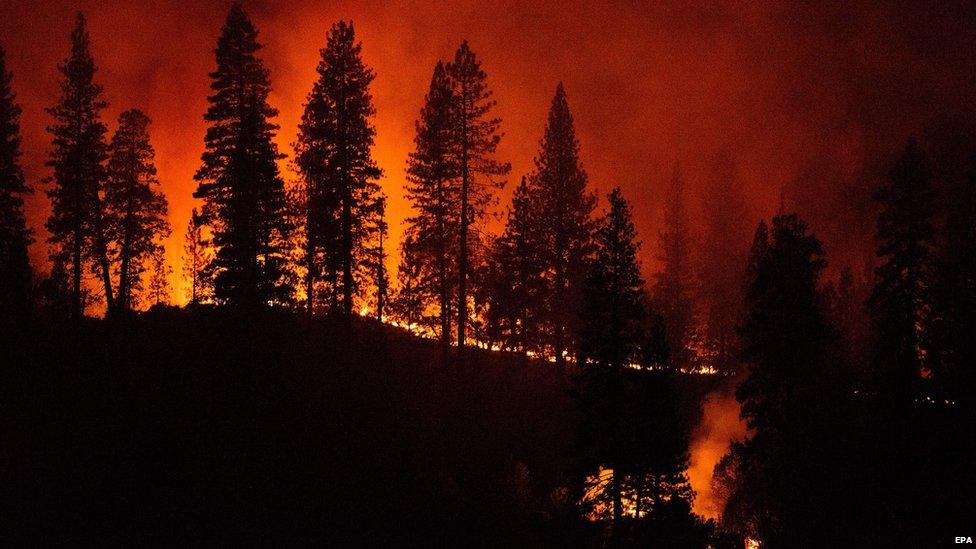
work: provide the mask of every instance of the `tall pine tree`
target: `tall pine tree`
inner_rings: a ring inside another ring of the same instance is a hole
[[[119,126],[110,144],[110,155],[104,197],[107,239],[110,243],[110,253],[116,264],[118,293],[114,304],[119,311],[126,311],[133,306],[133,286],[138,284],[150,258],[170,232],[167,216],[168,206],[166,198],[158,188],[160,184],[156,176],[155,153],[150,143],[148,129],[151,120],[141,111],[134,109],[122,113],[119,118]]]
[[[49,181],[55,185],[47,191],[52,203],[52,210],[46,226],[50,233],[52,262],[60,263],[69,269],[71,280],[71,315],[78,319],[83,313],[83,269],[87,258],[95,258],[96,269],[102,276],[107,301],[112,305],[112,296],[105,239],[103,234],[102,215],[99,194],[105,178],[105,162],[108,156],[105,140],[106,127],[100,120],[99,114],[108,104],[101,99],[102,87],[94,82],[96,67],[90,51],[90,42],[84,15],[79,12],[71,38],[71,52],[65,61],[59,65],[61,94],[58,104],[47,111],[56,120],[47,130],[53,135],[52,148],[47,165],[53,168],[53,174]]]
[[[844,475],[837,474],[840,461],[835,437],[839,436],[835,417],[840,416],[851,391],[840,371],[835,353],[836,335],[822,311],[818,282],[825,265],[821,243],[795,214],[774,216],[771,229],[761,222],[755,237],[749,265],[745,318],[741,329],[742,357],[748,366],[748,373],[735,392],[750,430],[749,438],[736,451],[739,465],[737,494],[732,495],[749,509],[757,531],[763,542],[778,546],[791,540],[812,546],[823,546],[821,535],[829,539],[831,522],[822,522],[836,510]]]
[[[456,309],[455,294],[458,280],[457,261],[460,238],[460,182],[457,171],[452,115],[454,98],[451,81],[443,63],[439,62],[435,67],[429,89],[416,124],[415,149],[408,158],[406,194],[414,213],[407,221],[407,232],[414,235],[408,259],[414,263],[404,266],[409,272],[413,266],[417,268],[414,291],[421,313],[428,309],[436,310],[431,328],[438,334],[445,350],[450,344]]]
[[[875,338],[875,369],[881,392],[901,407],[910,405],[915,396],[922,368],[927,366],[924,357],[934,255],[934,231],[931,221],[935,211],[935,191],[931,185],[929,164],[913,138],[889,172],[889,182],[874,195],[881,206],[877,224],[877,254],[883,263],[875,271],[875,285],[869,303]]]
[[[687,366],[690,356],[689,345],[694,322],[694,286],[691,259],[691,236],[684,191],[684,179],[678,164],[676,162],[669,188],[665,199],[664,216],[665,229],[659,233],[659,258],[662,263],[662,270],[656,277],[654,296],[665,322],[672,366],[679,367]]]
[[[291,227],[285,214],[287,206],[283,183],[276,162],[282,157],[273,141],[277,126],[269,121],[278,112],[266,102],[271,89],[268,71],[257,54],[261,47],[257,40],[257,31],[241,6],[235,3],[228,15],[215,51],[217,67],[210,75],[214,94],[209,97],[210,106],[204,118],[208,123],[202,165],[194,176],[199,184],[194,196],[204,199],[202,217],[211,228],[216,251],[212,266],[215,297],[219,302],[248,306],[289,302],[292,288],[285,281],[288,240]]]
[[[371,276],[368,246],[378,235],[377,217],[381,214],[380,188],[376,182],[381,174],[371,154],[375,133],[371,120],[375,113],[369,86],[376,75],[361,60],[361,43],[356,43],[353,24],[341,21],[332,26],[317,69],[319,77],[307,99],[296,145],[296,164],[306,183],[308,215],[306,258],[312,276],[321,270],[314,260],[320,256],[326,279],[338,282],[342,298],[342,310],[347,316],[353,313],[354,299],[362,288],[364,277]]]
[[[28,246],[33,242],[32,233],[28,228],[23,210],[23,195],[32,192],[25,180],[19,160],[21,155],[20,118],[21,110],[15,101],[15,96],[11,87],[11,74],[6,71],[5,52],[0,47],[0,318],[20,318],[29,312],[31,305],[31,268],[28,255]]]
[[[580,163],[580,145],[575,133],[574,123],[562,82],[557,87],[553,98],[539,152],[535,159],[535,171],[530,177],[531,192],[539,202],[537,219],[544,272],[548,274],[542,323],[546,331],[548,348],[559,364],[564,362],[564,354],[578,351],[577,346],[573,340],[580,327],[581,294],[586,275],[587,261],[592,252],[591,234],[593,230],[591,218],[596,199],[587,189],[588,178]]]
[[[451,80],[453,90],[452,115],[454,138],[454,159],[460,179],[460,202],[457,305],[458,313],[458,348],[463,351],[469,319],[468,288],[469,277],[472,273],[473,253],[478,243],[478,234],[471,225],[485,217],[488,208],[497,200],[493,190],[501,188],[505,182],[496,178],[507,176],[511,169],[510,164],[496,162],[494,155],[502,135],[499,131],[501,120],[490,115],[496,103],[487,85],[487,77],[474,53],[465,40],[457,51],[453,62],[447,65],[446,71]]]

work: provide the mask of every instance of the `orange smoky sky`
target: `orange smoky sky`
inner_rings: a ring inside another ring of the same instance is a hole
[[[775,212],[780,202],[804,215],[827,246],[829,260],[836,265],[863,261],[870,249],[873,208],[870,197],[883,165],[913,132],[923,137],[948,126],[967,136],[975,104],[976,3],[745,3],[505,1],[414,2],[245,1],[244,5],[258,28],[274,90],[269,102],[280,110],[278,144],[288,154],[329,26],[339,19],[353,20],[366,62],[377,72],[372,90],[377,110],[375,156],[385,173],[382,183],[390,199],[391,238],[397,243],[408,208],[402,193],[405,162],[412,145],[414,124],[436,60],[450,58],[462,39],[468,39],[489,75],[504,133],[498,157],[513,164],[512,181],[530,171],[556,82],[565,83],[592,186],[602,194],[617,184],[634,203],[647,271],[652,271],[664,189],[675,161],[680,160],[690,188],[690,210],[699,227],[707,170],[718,154],[732,155],[737,167],[737,181],[750,209],[749,225]],[[110,105],[104,116],[112,132],[119,112],[136,106],[149,113],[160,178],[169,201],[173,234],[166,246],[177,289],[184,228],[194,204],[192,177],[202,152],[213,49],[231,1],[6,1],[0,4],[0,35],[23,114],[24,168],[38,192],[29,200],[29,219],[39,238],[31,251],[35,266],[45,271],[47,251],[43,227],[49,208],[41,179],[50,173],[44,165],[50,146],[45,109],[58,101],[57,63],[67,55],[75,11],[87,13],[100,84]],[[281,164],[286,180],[296,178],[287,160]]]

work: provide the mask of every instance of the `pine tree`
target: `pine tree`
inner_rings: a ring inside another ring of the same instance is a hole
[[[409,259],[419,271],[413,281],[420,311],[436,308],[436,320],[430,328],[437,331],[444,349],[449,346],[455,313],[455,294],[458,278],[457,261],[460,238],[460,186],[454,152],[452,109],[454,99],[451,82],[443,63],[439,62],[435,68],[424,106],[416,123],[415,149],[408,158],[406,194],[414,213],[407,221],[407,232],[414,236]]]
[[[587,190],[587,175],[580,165],[580,145],[575,133],[574,123],[562,82],[557,87],[553,98],[539,152],[534,160],[535,170],[529,181],[531,191],[538,201],[538,220],[543,267],[548,277],[542,322],[547,333],[548,346],[557,363],[562,364],[565,353],[577,351],[573,338],[580,328],[581,294],[586,275],[587,261],[592,252],[591,234],[593,230],[591,219],[596,197]]]
[[[484,218],[489,207],[494,205],[496,198],[493,190],[502,188],[505,182],[494,178],[507,176],[511,169],[510,164],[497,162],[493,157],[502,136],[499,132],[500,119],[489,115],[496,103],[487,85],[487,77],[474,53],[465,40],[457,51],[453,62],[447,65],[446,71],[451,80],[453,90],[452,115],[454,138],[453,150],[460,181],[460,202],[457,305],[458,313],[458,348],[463,351],[466,341],[466,331],[469,319],[468,288],[468,279],[472,272],[474,249],[478,244],[478,233],[471,228],[474,223]]]
[[[722,154],[713,165],[708,180],[708,193],[705,198],[703,208],[705,215],[705,233],[701,243],[700,296],[706,318],[706,333],[715,356],[714,367],[723,372],[731,372],[735,367],[738,346],[736,328],[740,322],[743,297],[744,267],[747,261],[750,233],[747,211],[740,189],[741,181],[737,175],[733,160],[726,154]]]
[[[664,206],[664,219],[665,229],[659,233],[659,258],[663,265],[662,271],[656,276],[655,301],[661,310],[665,323],[672,366],[678,367],[687,366],[690,359],[688,347],[694,320],[694,286],[690,254],[691,250],[691,235],[684,194],[684,179],[678,164],[676,163]]]
[[[183,277],[189,287],[189,293],[188,297],[190,305],[194,305],[207,301],[212,298],[212,288],[207,271],[207,267],[213,259],[209,241],[205,236],[204,227],[198,211],[194,208],[188,221],[184,239]]]
[[[969,174],[952,184],[943,245],[939,255],[937,279],[934,283],[933,326],[935,345],[941,365],[937,374],[942,378],[939,383],[953,400],[970,409],[976,408],[976,340],[973,336],[976,331],[976,154],[970,160]]]
[[[489,264],[487,298],[492,339],[500,343],[503,348],[524,353],[538,350],[539,338],[537,332],[539,321],[537,317],[541,312],[541,300],[545,284],[541,257],[542,247],[538,241],[539,235],[536,229],[537,211],[527,184],[527,180],[523,177],[513,196],[504,232],[494,243]]]
[[[619,188],[615,188],[608,196],[609,210],[600,221],[595,233],[596,252],[587,276],[584,297],[584,319],[581,343],[585,357],[610,368],[621,368],[631,363],[639,363],[643,331],[641,326],[646,314],[642,280],[637,255],[640,245],[632,218],[631,206],[623,197]]]
[[[594,235],[596,251],[588,272],[583,294],[583,321],[580,336],[581,355],[587,362],[581,382],[583,403],[585,439],[590,440],[600,462],[613,470],[610,491],[613,502],[614,536],[618,536],[622,512],[622,495],[630,462],[627,449],[632,435],[628,426],[625,370],[630,363],[640,363],[641,345],[645,340],[642,324],[646,314],[642,280],[637,255],[640,245],[632,219],[631,207],[623,197],[618,187],[608,195],[609,209],[599,222]]]
[[[261,47],[257,40],[257,31],[240,5],[235,3],[226,19],[216,50],[217,69],[211,73],[213,93],[205,119],[209,124],[205,139],[206,149],[202,156],[202,165],[194,176],[199,184],[194,196],[205,199],[201,217],[212,228],[213,242],[216,252],[212,265],[215,299],[220,302],[249,306],[273,303],[287,303],[292,295],[285,272],[291,227],[285,214],[287,207],[284,187],[276,162],[282,157],[272,139],[277,126],[269,121],[278,112],[266,102],[270,89],[269,74],[257,54]]]
[[[160,184],[156,176],[154,148],[150,144],[148,129],[151,120],[139,110],[129,110],[120,115],[118,128],[110,144],[110,156],[104,196],[104,204],[106,220],[106,237],[110,245],[110,257],[115,259],[118,282],[118,293],[115,303],[118,311],[126,311],[133,306],[133,284],[137,284],[155,250],[171,232],[167,217],[168,205],[165,197],[158,189]]]
[[[376,319],[383,323],[389,296],[389,281],[386,267],[387,255],[385,248],[388,234],[388,226],[386,220],[386,199],[384,195],[380,200],[379,210],[380,214],[375,219],[377,226],[374,231],[378,234],[378,242],[373,255],[372,267],[375,272],[375,291]]]
[[[852,394],[835,356],[836,335],[822,311],[818,282],[825,265],[821,243],[795,214],[774,216],[770,230],[763,221],[757,230],[750,258],[745,319],[741,329],[742,357],[748,365],[748,373],[735,392],[751,432],[741,449],[739,500],[754,512],[753,519],[761,539],[776,546],[789,539],[804,540],[805,545],[822,545],[813,541],[829,535],[820,519],[831,514],[828,503],[839,496],[838,483],[845,482],[829,473],[838,471],[834,439],[839,436],[835,415],[842,416],[843,403]]]
[[[157,246],[152,253],[151,258],[151,271],[149,289],[147,297],[149,303],[153,306],[165,305],[169,303],[170,295],[170,291],[169,278],[172,273],[172,268],[168,266],[165,260],[165,249],[161,246]]]
[[[370,120],[376,114],[369,88],[375,74],[361,60],[361,43],[356,42],[353,24],[342,21],[332,26],[317,69],[319,77],[307,99],[297,141],[295,162],[308,188],[307,265],[313,277],[320,270],[315,263],[318,256],[329,280],[334,278],[340,283],[343,311],[347,316],[353,313],[354,300],[368,271],[370,242],[378,236],[380,208],[380,188],[376,182],[382,173],[370,154],[376,131]]]
[[[0,47],[0,317],[21,318],[28,313],[31,306],[31,267],[29,262],[28,247],[33,241],[32,232],[28,229],[23,209],[23,196],[33,190],[27,185],[19,162],[21,154],[20,119],[21,110],[15,101],[15,96],[11,88],[11,75],[6,69],[4,50]]]
[[[928,163],[913,138],[908,143],[905,151],[890,170],[888,184],[879,189],[875,196],[881,207],[877,225],[877,255],[883,262],[875,271],[875,285],[869,302],[875,339],[875,367],[881,392],[897,404],[907,407],[914,399],[922,368],[929,366],[923,361],[934,258],[934,229],[930,221],[935,211],[935,192],[931,184]]]
[[[102,88],[93,81],[96,67],[90,51],[90,42],[84,15],[79,13],[71,36],[72,48],[68,57],[59,67],[62,77],[60,103],[47,110],[55,119],[55,123],[47,128],[53,137],[52,148],[47,165],[53,168],[53,176],[48,180],[55,185],[46,192],[52,201],[52,212],[45,226],[51,234],[49,241],[52,245],[51,260],[69,266],[72,283],[71,315],[78,319],[82,314],[83,288],[83,269],[86,258],[96,259],[96,273],[100,270],[107,300],[111,308],[112,298],[106,243],[104,238],[99,193],[105,179],[105,168],[103,164],[107,158],[106,127],[99,119],[99,113],[108,105],[101,97]]]
[[[401,244],[401,255],[397,275],[398,285],[397,290],[390,304],[391,316],[399,323],[412,329],[424,324],[425,306],[426,296],[423,290],[422,278],[427,266],[421,260],[422,255],[417,252],[418,245],[412,232],[407,232]]]

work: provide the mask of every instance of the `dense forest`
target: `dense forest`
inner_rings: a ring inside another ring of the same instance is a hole
[[[338,21],[328,29],[291,151],[279,150],[271,74],[262,58],[258,29],[240,3],[230,9],[215,45],[202,153],[179,265],[168,265],[165,244],[173,231],[148,115],[137,107],[121,112],[111,134],[86,18],[79,12],[56,78],[60,99],[48,108],[47,175],[30,182],[21,165],[21,115],[14,78],[0,49],[0,316],[4,426],[2,464],[7,538],[14,543],[267,544],[684,547],[926,546],[968,534],[976,518],[976,140],[960,136],[904,136],[904,146],[870,162],[881,166],[874,196],[874,254],[868,265],[831,264],[814,226],[784,200],[773,217],[751,220],[735,182],[734,158],[719,158],[699,217],[680,158],[662,185],[662,229],[648,242],[638,232],[633,199],[611,181],[596,186],[585,169],[570,93],[557,83],[530,171],[518,174],[498,152],[505,135],[488,72],[468,40],[433,67],[406,166],[381,166],[375,156],[374,78],[352,21]],[[747,431],[724,450],[709,484],[718,516],[702,516],[689,476],[692,443],[709,395],[734,394]],[[391,239],[384,173],[404,169],[410,210],[399,242]],[[30,259],[37,227],[24,210],[25,196],[40,191],[49,199],[44,265]],[[655,258],[653,270],[641,260],[644,248]],[[178,277],[187,295],[174,295]]]

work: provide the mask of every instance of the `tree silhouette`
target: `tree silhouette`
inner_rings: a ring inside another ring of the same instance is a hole
[[[538,351],[539,316],[542,312],[541,301],[545,285],[542,263],[540,236],[536,225],[539,213],[530,193],[526,178],[523,177],[513,196],[504,232],[494,242],[488,268],[487,300],[489,304],[488,322],[493,340],[499,342],[503,348],[521,352]]]
[[[748,365],[748,373],[735,392],[751,434],[737,451],[740,462],[735,497],[748,513],[761,540],[776,545],[790,539],[814,544],[832,535],[827,527],[836,518],[829,502],[841,497],[838,487],[842,479],[839,455],[831,441],[838,437],[838,417],[843,416],[844,402],[851,393],[834,352],[837,338],[822,309],[817,283],[825,264],[821,242],[807,231],[807,225],[794,214],[782,214],[773,218],[771,230],[762,221],[758,227],[750,256],[745,319],[741,329],[743,359]]]
[[[31,295],[32,273],[28,255],[28,247],[33,241],[32,232],[27,226],[23,208],[23,196],[33,191],[26,183],[20,163],[21,150],[20,123],[21,108],[16,104],[11,84],[12,75],[6,70],[5,51],[0,47],[0,318],[23,318],[31,308]]]
[[[970,409],[976,408],[976,369],[976,341],[973,336],[976,331],[976,155],[972,155],[969,170],[964,177],[953,182],[949,190],[950,197],[942,248],[939,253],[936,279],[933,283],[933,327],[934,351],[941,363],[937,374],[942,378],[939,384],[953,400]]]
[[[416,127],[415,149],[408,158],[406,194],[414,213],[407,220],[406,233],[413,235],[410,259],[418,270],[412,290],[418,298],[418,312],[436,307],[436,321],[431,328],[438,330],[442,345],[446,349],[450,344],[455,308],[454,298],[458,280],[457,261],[460,238],[460,182],[456,163],[453,121],[454,98],[451,81],[442,62],[437,63]]]
[[[596,199],[587,189],[587,176],[580,164],[580,145],[575,133],[574,123],[562,83],[556,86],[539,152],[535,159],[535,170],[528,180],[535,201],[539,202],[537,220],[542,268],[547,278],[544,308],[540,319],[547,333],[548,345],[558,364],[563,364],[565,352],[578,350],[573,338],[579,332],[580,322],[581,294],[586,275],[587,261],[592,251],[591,234],[593,229],[591,219]]]
[[[391,301],[390,307],[393,318],[405,326],[413,327],[425,324],[425,315],[428,295],[422,282],[426,267],[420,260],[422,256],[417,251],[418,246],[412,234],[408,232],[401,243],[399,268],[397,275],[398,284],[396,292]]]
[[[71,38],[71,53],[59,66],[61,95],[58,104],[46,111],[56,120],[47,130],[53,136],[51,153],[47,165],[53,168],[53,175],[48,181],[55,185],[46,192],[51,200],[52,210],[45,226],[51,234],[49,241],[52,245],[51,260],[70,267],[72,286],[71,313],[74,318],[80,318],[83,308],[83,267],[87,257],[95,259],[97,272],[101,274],[107,301],[111,309],[112,293],[99,193],[105,179],[105,168],[103,164],[107,158],[107,147],[105,141],[106,126],[100,121],[99,114],[108,104],[101,98],[102,87],[93,82],[96,67],[90,51],[90,42],[84,15],[79,12]]]
[[[504,181],[492,179],[507,175],[511,169],[510,164],[497,162],[493,157],[501,138],[499,131],[500,119],[489,115],[495,104],[487,84],[487,76],[465,40],[457,51],[453,62],[447,65],[446,70],[453,87],[452,116],[454,139],[454,158],[461,181],[460,196],[458,271],[458,346],[460,351],[464,348],[469,315],[468,294],[468,279],[472,271],[472,251],[479,239],[477,233],[472,230],[472,224],[485,216],[487,208],[495,202],[493,190],[503,187]]]
[[[165,261],[165,248],[161,245],[154,248],[151,257],[151,274],[148,295],[147,295],[150,306],[156,306],[168,304],[170,299],[170,289],[169,278],[172,273],[172,269]]]
[[[684,193],[684,179],[678,164],[676,162],[665,201],[664,212],[664,221],[665,229],[659,233],[659,258],[663,263],[662,271],[656,276],[656,284],[654,289],[655,301],[660,308],[667,328],[667,337],[673,366],[681,367],[687,365],[690,358],[689,345],[692,331],[694,327],[694,284],[690,253],[692,243]]]
[[[110,257],[117,261],[118,293],[114,303],[119,311],[127,311],[133,306],[133,286],[138,285],[146,263],[161,244],[161,240],[169,235],[170,227],[167,218],[168,205],[165,197],[157,188],[160,184],[156,176],[155,153],[150,143],[148,129],[151,120],[139,110],[130,110],[122,113],[119,118],[119,126],[109,146],[110,155],[103,203],[106,220],[106,237],[110,245]]]
[[[614,188],[608,195],[609,209],[602,218],[595,232],[596,251],[587,276],[584,297],[584,319],[581,341],[584,357],[611,368],[621,368],[629,364],[640,362],[640,349],[643,337],[641,326],[646,314],[643,296],[643,285],[637,255],[640,245],[632,218],[631,206],[623,197],[619,188]]]
[[[252,307],[264,304],[289,302],[292,288],[286,283],[285,266],[291,227],[285,214],[287,206],[283,183],[276,162],[282,157],[272,139],[278,127],[269,121],[278,112],[266,102],[270,89],[269,74],[257,54],[261,47],[257,40],[257,31],[240,5],[234,4],[222,29],[216,50],[217,69],[211,73],[213,94],[208,98],[210,103],[205,119],[209,124],[205,139],[206,149],[202,156],[202,165],[193,177],[200,183],[193,196],[204,199],[202,218],[211,228],[216,251],[212,265],[215,299],[221,302]]]
[[[369,87],[375,75],[361,60],[361,43],[356,43],[353,24],[342,21],[331,26],[317,69],[318,79],[307,98],[297,141],[295,162],[305,182],[307,193],[306,262],[310,301],[314,296],[314,278],[324,269],[326,280],[338,280],[342,298],[342,310],[347,316],[353,313],[354,298],[361,289],[363,277],[369,276],[369,243],[378,236],[379,224],[376,219],[381,215],[380,189],[376,181],[382,173],[370,154],[376,132],[370,120],[375,113]]]
[[[897,405],[908,406],[913,400],[922,368],[928,366],[921,358],[927,343],[924,339],[930,299],[930,289],[934,256],[934,229],[930,221],[935,211],[935,192],[931,185],[929,167],[916,141],[912,139],[890,171],[888,184],[879,189],[875,196],[881,207],[877,225],[877,254],[883,263],[875,270],[875,285],[869,303],[875,338],[875,367],[881,391]]]
[[[623,370],[630,364],[639,362],[643,340],[642,325],[645,315],[642,280],[637,255],[640,246],[632,219],[631,208],[617,187],[608,195],[609,207],[595,231],[596,253],[588,273],[583,295],[584,319],[580,336],[582,355],[589,364],[584,369],[583,410],[588,419],[588,436],[604,464],[613,469],[611,488],[615,534],[620,524],[623,511],[622,496],[628,460],[627,450],[628,432],[626,417],[626,392]]]
[[[189,304],[196,305],[212,298],[212,286],[207,268],[210,264],[213,256],[209,241],[205,236],[203,223],[197,209],[193,208],[184,237],[183,279],[189,283]]]
[[[734,162],[728,153],[721,153],[712,165],[708,178],[708,192],[704,199],[705,229],[701,244],[700,295],[707,322],[706,332],[715,356],[714,363],[718,371],[729,372],[734,369],[737,344],[736,328],[740,321],[743,296],[743,268],[746,264],[751,228],[748,221],[747,211],[740,188],[741,184]]]

